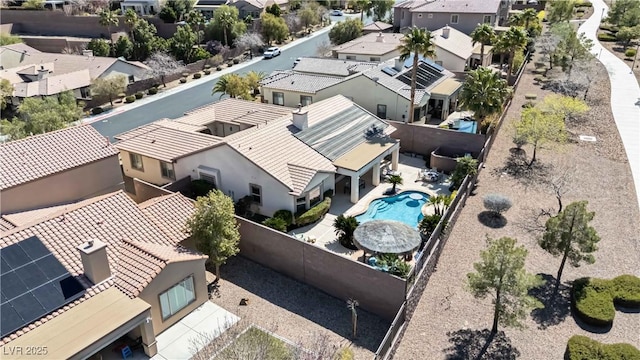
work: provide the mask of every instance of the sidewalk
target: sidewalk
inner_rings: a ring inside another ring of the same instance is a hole
[[[595,13],[580,26],[578,32],[584,32],[586,36],[594,41],[593,52],[599,55],[599,60],[607,69],[611,84],[611,106],[614,118],[623,143],[634,180],[637,200],[640,205],[640,87],[629,66],[601,45],[597,39],[596,34],[601,20],[600,13],[605,18],[609,9],[603,0],[591,0]]]
[[[82,124],[89,124],[94,123],[136,108],[165,98],[179,92],[207,83],[212,83],[222,76],[226,74],[238,71],[251,66],[263,60],[262,56],[256,57],[251,60],[234,66],[225,68],[221,71],[215,72],[208,76],[205,76],[199,79],[192,80],[187,83],[161,92],[155,95],[145,97],[130,104],[119,106],[115,109],[106,113],[81,119]],[[297,39],[281,47],[282,52],[295,46],[315,37],[319,36],[329,31],[337,23],[332,21],[332,24],[303,38]]]

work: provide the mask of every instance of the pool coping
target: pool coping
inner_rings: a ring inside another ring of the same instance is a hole
[[[364,207],[364,210],[354,213],[349,211],[344,215],[348,216],[355,217],[363,214],[367,212],[370,205],[373,201],[388,197],[395,196],[399,195],[405,192],[421,192],[429,196],[429,198],[438,195],[431,191],[427,191],[424,189],[404,189],[392,195],[383,195],[374,197],[365,203],[363,203]],[[421,211],[424,217],[426,215],[422,211],[422,206]]]

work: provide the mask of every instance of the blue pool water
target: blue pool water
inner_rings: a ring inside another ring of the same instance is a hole
[[[366,212],[355,217],[361,223],[373,220],[394,220],[403,222],[415,228],[423,217],[421,210],[423,205],[430,199],[428,194],[416,191],[407,191],[393,196],[375,200],[370,203]],[[415,200],[411,198],[411,194],[418,194],[423,197],[419,200]]]
[[[471,133],[476,133],[477,127],[477,121],[460,120],[459,125],[458,131],[462,132]]]

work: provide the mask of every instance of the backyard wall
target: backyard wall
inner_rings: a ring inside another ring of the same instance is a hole
[[[295,279],[315,287],[333,296],[343,300],[352,299],[358,300],[361,308],[378,315],[387,320],[392,321],[405,299],[406,284],[404,280],[374,269],[366,265],[335,254],[311,244],[296,239],[286,234],[271,229],[242,218],[237,217],[240,227],[241,240],[240,245],[240,255]]]
[[[421,154],[427,158],[429,157],[432,151],[439,147],[446,147],[460,152],[478,154],[484,146],[485,139],[485,135],[479,134],[472,134],[421,125],[411,124],[405,124],[401,122],[389,121],[397,130],[391,136],[396,139],[400,140],[401,151]]]
[[[16,10],[2,9],[2,24],[13,23],[13,33],[18,34],[43,35],[56,36],[71,36],[101,38],[108,38],[106,27],[99,25],[99,16],[68,16],[62,11],[50,11],[46,10],[40,11]],[[156,26],[158,36],[165,38],[170,38],[176,30],[178,25],[164,23],[161,19],[154,17],[144,17],[147,21]],[[120,21],[119,25],[111,28],[111,32],[128,31],[124,23],[123,16],[119,16]]]

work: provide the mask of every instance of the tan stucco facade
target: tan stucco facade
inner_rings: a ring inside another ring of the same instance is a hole
[[[64,204],[116,191],[123,188],[123,179],[119,164],[118,157],[115,155],[104,159],[62,172],[0,191],[0,213],[5,214]]]
[[[120,156],[124,175],[133,178],[137,178],[156,185],[164,185],[173,182],[175,179],[166,178],[162,176],[160,161],[156,159],[150,158],[142,155],[143,166],[142,170],[132,168],[131,163],[130,153],[121,149]]]
[[[140,294],[139,298],[151,305],[151,316],[153,320],[153,330],[156,335],[160,334],[169,327],[174,324],[202,304],[208,300],[208,296],[205,269],[205,263],[206,259],[194,260],[169,263]],[[167,319],[163,320],[160,304],[160,294],[166,291],[184,279],[193,274],[194,280],[195,300],[187,306]]]

